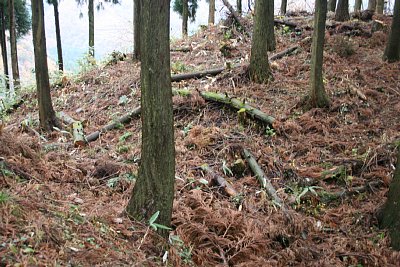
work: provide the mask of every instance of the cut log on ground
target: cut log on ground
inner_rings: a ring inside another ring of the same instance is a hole
[[[75,147],[82,147],[86,145],[87,144],[87,140],[85,138],[83,127],[83,125],[81,121],[76,120],[64,112],[59,112],[58,115],[59,119],[70,127],[71,127],[74,144]]]
[[[238,195],[237,191],[233,188],[231,184],[224,179],[224,178],[220,176],[212,170],[209,166],[205,164],[206,165],[201,166],[201,169],[208,173],[211,177],[212,179],[212,183],[216,185],[223,190],[224,193],[231,197],[235,197]]]
[[[260,110],[253,107],[249,105],[244,103],[238,99],[229,97],[228,95],[219,93],[209,92],[199,92],[200,96],[202,96],[205,100],[212,101],[225,104],[235,109],[240,110],[244,109],[247,114],[256,119],[272,127],[274,126],[275,118],[272,117],[268,115]]]
[[[88,135],[86,137],[87,142],[91,142],[97,140],[100,136],[100,134],[116,128],[119,127],[120,124],[125,124],[130,122],[134,117],[139,115],[141,112],[141,107],[137,107],[131,112],[119,118],[114,122],[107,125],[99,130]]]
[[[245,149],[243,149],[242,155],[245,159],[249,165],[250,168],[256,176],[261,185],[261,188],[266,190],[267,193],[272,200],[281,208],[283,212],[287,215],[288,210],[282,199],[277,195],[277,192],[270,181],[267,177],[262,169],[258,164],[256,160],[249,150]]]

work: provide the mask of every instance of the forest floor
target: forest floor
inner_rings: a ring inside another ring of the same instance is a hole
[[[348,31],[327,33],[324,63],[324,83],[331,101],[331,108],[303,111],[299,104],[309,88],[311,31],[306,27],[296,33],[283,26],[276,31],[276,53],[294,45],[300,46],[294,54],[271,62],[274,80],[267,85],[249,83],[245,67],[232,68],[215,77],[188,80],[172,84],[173,88],[191,90],[191,96],[174,96],[176,152],[176,186],[171,237],[168,245],[145,224],[129,221],[124,212],[132,190],[140,162],[141,123],[138,117],[115,130],[102,133],[99,139],[82,148],[74,148],[69,135],[58,131],[43,135],[47,142],[30,133],[22,132],[21,121],[28,121],[33,129],[38,129],[38,114],[35,93],[28,93],[22,106],[10,115],[0,135],[1,176],[0,181],[0,266],[293,266],[399,266],[400,254],[390,248],[387,233],[377,227],[376,213],[384,201],[394,168],[396,140],[400,140],[400,63],[389,64],[381,60],[387,37],[387,32],[376,32],[369,36],[344,37]],[[95,68],[76,79],[63,79],[64,84],[51,90],[55,109],[84,122],[86,135],[140,106],[140,65],[128,59],[107,66]],[[190,52],[171,52],[172,73],[182,73],[224,66],[228,61],[233,65],[249,62],[251,38],[231,28],[217,26],[200,32],[188,39],[175,42],[172,47],[192,47]],[[250,117],[244,117],[235,110],[217,103],[205,101],[197,91],[221,92],[236,97],[276,118],[274,128],[265,126]],[[289,218],[268,197],[248,167],[240,171],[234,170],[244,148],[250,150],[290,210]],[[212,177],[200,168],[205,164],[226,179],[239,194],[231,198],[211,183]],[[370,32],[371,22],[363,25]],[[383,22],[390,23],[390,18],[382,17]]]

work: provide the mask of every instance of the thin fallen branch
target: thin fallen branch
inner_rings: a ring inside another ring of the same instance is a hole
[[[235,197],[238,195],[237,191],[233,188],[231,184],[224,179],[224,178],[220,176],[212,170],[209,166],[205,164],[206,165],[201,166],[201,169],[208,173],[212,178],[213,183],[220,187],[224,192],[225,193],[231,197]]]
[[[258,164],[256,160],[249,150],[245,149],[243,149],[242,154],[245,159],[249,165],[250,168],[256,176],[261,185],[261,188],[266,190],[266,191],[269,196],[273,201],[275,203],[281,208],[283,212],[287,215],[288,211],[288,210],[282,199],[277,195],[277,192],[270,181],[267,177],[262,169]]]
[[[28,120],[23,120],[21,123],[21,127],[23,131],[26,131],[34,134],[41,140],[45,142],[48,142],[48,140],[44,137],[37,131],[31,127],[30,128]]]
[[[383,184],[382,181],[372,181],[362,186],[354,187],[337,192],[327,192],[321,193],[322,202],[327,203],[334,201],[338,199],[342,199],[353,195],[364,193],[368,191],[373,191],[373,188],[379,186]]]
[[[173,52],[190,52],[192,51],[191,47],[174,47],[176,48],[171,48],[170,51]]]
[[[226,104],[238,110],[244,109],[246,113],[250,115],[253,118],[255,118],[263,122],[268,125],[273,127],[275,120],[276,119],[268,115],[260,110],[253,107],[235,98],[232,98],[225,94],[210,92],[202,92],[202,91],[198,93],[206,100]]]
[[[37,182],[40,182],[37,178],[26,172],[22,170],[17,166],[10,162],[7,162],[4,158],[0,157],[0,165],[1,169],[6,169],[12,172],[17,175],[23,179],[28,180],[33,180]]]
[[[119,118],[114,122],[107,125],[99,130],[88,135],[86,137],[87,142],[91,142],[97,140],[100,136],[100,134],[111,130],[116,128],[119,127],[120,124],[125,124],[130,122],[134,117],[139,115],[141,112],[141,107],[137,107],[131,112]]]

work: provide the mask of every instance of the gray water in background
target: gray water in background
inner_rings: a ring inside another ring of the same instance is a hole
[[[125,52],[131,52],[133,48],[133,0],[121,0],[121,4],[112,6],[104,3],[104,10],[95,11],[95,53],[98,60],[102,59],[114,50]],[[60,2],[59,7],[61,31],[63,48],[64,65],[67,71],[77,71],[79,66],[77,62],[87,52],[88,40],[88,29],[87,6],[78,7],[75,0],[65,0]],[[34,63],[33,58],[32,36],[26,36],[20,40],[18,45],[20,61],[21,74],[23,81],[31,80],[33,76]],[[45,4],[45,22],[49,63],[50,70],[56,70],[57,53],[56,44],[54,20],[53,7]],[[199,7],[195,21],[189,24],[189,34],[193,34],[198,30],[200,25],[207,25],[208,21],[208,3],[204,0],[199,0]],[[312,12],[314,8],[314,0],[288,0],[288,11],[293,10],[306,10]],[[177,13],[173,12],[171,7],[171,38],[176,39],[181,37],[181,18]],[[226,9],[223,5],[222,1],[216,0],[216,22],[226,15]],[[275,0],[275,14],[278,14],[281,2],[280,0]],[[248,12],[248,0],[243,0],[243,6],[244,12]],[[354,0],[350,0],[350,6],[352,10],[354,4]],[[237,0],[230,0],[230,2],[234,7]],[[363,0],[363,7],[367,6],[367,0]],[[389,6],[392,7],[394,0],[390,0]]]

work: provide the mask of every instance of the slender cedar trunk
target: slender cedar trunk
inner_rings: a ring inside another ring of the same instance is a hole
[[[339,0],[338,3],[335,16],[335,20],[338,21],[346,21],[350,19],[349,10],[349,5],[348,0]]]
[[[94,0],[89,0],[88,3],[88,9],[89,27],[89,55],[93,57],[95,56],[94,45]]]
[[[375,11],[376,7],[376,0],[369,0],[368,3],[368,8],[366,9],[370,10]]]
[[[400,250],[400,145],[398,148],[396,169],[395,170],[392,181],[389,187],[389,190],[387,200],[382,209],[378,215],[379,221],[381,228],[388,228],[391,241],[391,245],[394,250]]]
[[[355,12],[359,12],[361,11],[362,1],[363,0],[355,0],[354,10]]]
[[[255,6],[255,13],[253,35],[252,39],[251,54],[249,70],[249,74],[250,78],[253,82],[260,83],[267,83],[272,77],[268,60],[267,50],[267,46],[268,36],[266,29],[269,23],[268,11],[269,13],[269,4],[265,1],[256,1]]]
[[[328,3],[328,11],[335,12],[336,10],[336,8],[337,0],[329,0]]]
[[[377,14],[383,14],[384,6],[384,0],[377,0],[376,3],[376,10]]]
[[[287,0],[282,0],[281,3],[280,11],[280,15],[285,15],[287,11]]]
[[[20,87],[20,79],[19,70],[18,59],[17,48],[16,27],[15,15],[14,6],[14,0],[8,0],[9,13],[10,35],[10,44],[11,56],[13,84],[14,86],[14,90],[18,90]]]
[[[182,3],[183,7],[182,16],[182,34],[185,38],[188,34],[188,0],[183,0]]]
[[[329,100],[327,96],[324,88],[323,79],[323,55],[324,47],[325,29],[327,9],[327,4],[326,0],[316,0],[315,2],[314,29],[312,40],[311,70],[310,79],[310,89],[308,97],[308,108],[326,107],[329,106]]]
[[[3,64],[5,79],[5,85],[8,90],[9,88],[9,80],[8,82],[9,75],[8,64],[7,47],[6,43],[5,26],[6,21],[5,23],[4,7],[5,9],[4,4],[0,4],[0,36],[1,48]]]
[[[169,227],[171,223],[172,209],[174,194],[175,168],[175,156],[172,99],[170,67],[169,35],[170,15],[170,0],[153,0],[151,1],[143,1],[141,21],[142,25],[141,46],[141,84],[142,88],[141,99],[142,138],[141,161],[138,178],[126,210],[130,217],[139,220],[147,220],[159,210],[160,213],[156,223]],[[164,237],[168,237],[168,232],[164,230],[159,231]]]
[[[49,80],[47,60],[46,43],[44,17],[43,0],[31,0],[32,16],[32,28],[34,52],[35,64],[35,69],[37,92],[39,111],[40,126],[43,130],[48,131],[52,130],[53,126],[59,126],[52,104],[51,100]]]
[[[57,46],[58,62],[59,70],[62,71],[64,70],[63,65],[62,45],[61,39],[60,26],[59,19],[58,0],[54,1],[53,4],[54,14],[55,22],[56,36]]]
[[[140,17],[141,11],[141,0],[134,0],[134,59],[139,60],[140,60],[141,51],[140,50],[140,39],[141,15]]]
[[[236,3],[238,15],[239,13],[241,16],[242,12],[242,1],[241,0],[237,0],[237,5]]]
[[[400,0],[395,0],[393,20],[392,21],[390,34],[387,43],[383,57],[383,60],[387,60],[388,62],[392,62],[399,61],[400,59]]]
[[[215,23],[215,0],[209,0],[209,13],[208,24],[210,25],[214,25]]]
[[[268,10],[267,13],[268,24],[267,25],[267,37],[268,35],[267,44],[267,50],[270,51],[274,51],[276,47],[275,37],[274,28],[274,1],[270,0],[271,1],[267,1]]]

